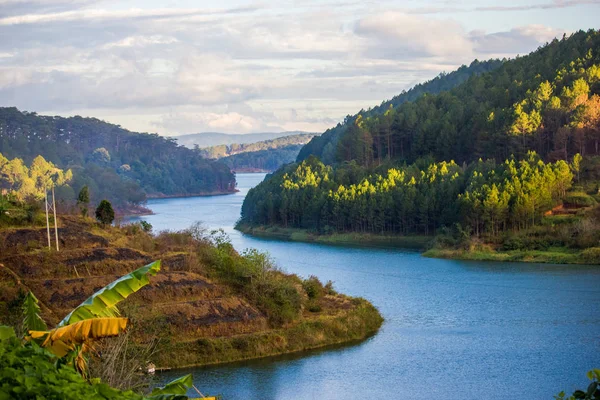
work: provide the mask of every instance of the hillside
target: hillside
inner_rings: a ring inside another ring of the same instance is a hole
[[[279,137],[273,139],[256,142],[224,144],[216,146],[201,148],[200,153],[203,157],[211,159],[218,159],[239,154],[267,150],[273,150],[294,145],[303,145],[309,142],[315,135],[308,133],[301,134],[298,134]]]
[[[28,112],[22,112],[15,108],[0,108],[0,151],[7,159],[18,158],[28,164],[39,155],[61,168],[71,169],[73,173],[73,182],[57,191],[57,195],[66,202],[73,202],[77,193],[85,184],[89,187],[92,201],[96,202],[105,198],[120,206],[136,205],[144,202],[147,196],[167,196],[229,193],[235,191],[235,178],[227,166],[220,162],[205,160],[194,151],[178,145],[175,141],[155,134],[131,132],[118,126],[94,118],[43,116]]]
[[[226,164],[232,171],[241,172],[273,172],[285,165],[294,162],[300,150],[304,146],[301,144],[290,145],[274,149],[245,152],[221,158],[220,161]]]
[[[412,162],[422,157],[430,156],[437,161],[452,159],[460,163],[474,161],[480,158],[506,159],[513,155],[522,157],[530,150],[534,150],[545,159],[566,159],[577,153],[584,155],[599,154],[598,110],[600,106],[600,35],[597,31],[582,32],[554,41],[526,56],[507,61],[487,73],[473,74],[463,83],[446,92],[423,95],[412,101],[403,103],[382,114],[365,112],[346,119],[345,123],[315,139],[302,150],[298,159],[303,160],[314,154],[328,164],[354,160],[359,164],[368,167],[388,161],[399,162]],[[453,75],[449,74],[437,81],[442,82]]]
[[[197,146],[203,148],[222,145],[241,144],[246,144],[269,140],[287,136],[296,135],[307,134],[307,132],[295,131],[289,131],[287,132],[251,133],[245,134],[233,134],[213,132],[207,132],[182,135],[174,137],[180,145],[193,149]]]
[[[418,85],[379,105],[367,110],[362,110],[353,116],[347,116],[342,124],[328,130],[320,136],[316,137],[299,152],[298,161],[302,161],[311,155],[319,156],[325,163],[329,164],[338,161],[336,150],[340,138],[345,136],[349,128],[353,125],[357,118],[374,117],[384,115],[390,110],[398,107],[405,103],[414,101],[426,94],[437,94],[454,88],[468,80],[471,76],[475,76],[492,71],[500,67],[505,60],[490,60],[481,62],[475,59],[469,66],[462,65],[458,70],[448,73],[441,73],[435,78],[429,81]]]
[[[291,135],[264,141],[245,144],[236,143],[228,145],[221,145],[200,149],[200,154],[204,157],[211,159],[219,159],[234,171],[242,172],[246,171],[251,172],[268,172],[275,171],[283,165],[294,162],[302,146],[309,142],[316,135],[312,134],[304,133],[303,134]]]
[[[376,332],[382,321],[378,312],[367,301],[337,294],[330,285],[322,285],[315,277],[306,280],[279,272],[266,256],[255,251],[249,251],[241,255],[235,252],[225,237],[206,235],[199,227],[176,233],[165,232],[155,236],[148,234],[138,225],[103,228],[90,220],[61,216],[59,233],[61,252],[48,251],[44,248],[45,229],[36,227],[0,229],[0,324],[10,324],[20,329],[22,297],[30,289],[40,301],[43,317],[52,326],[95,291],[119,277],[157,259],[163,259],[160,273],[151,279],[151,285],[125,301],[121,310],[131,319],[133,328],[130,346],[141,347],[148,343],[156,343],[158,352],[149,359],[159,367],[179,367],[210,364],[298,351],[364,338]]]
[[[526,56],[507,61],[492,71],[471,77],[453,89],[436,95],[428,94],[390,109],[384,114],[362,113],[336,128],[339,137],[330,133],[314,139],[301,152],[299,159],[310,153],[321,139],[324,163],[312,154],[301,162],[282,168],[249,192],[244,203],[239,228],[247,232],[261,232],[271,228],[298,229],[317,235],[356,233],[368,235],[418,235],[435,236],[435,245],[442,249],[452,248],[461,257],[476,249],[487,254],[483,258],[513,257],[517,260],[533,260],[528,251],[543,251],[543,260],[559,262],[597,263],[599,251],[600,147],[600,33],[592,31],[577,33],[549,44]]]

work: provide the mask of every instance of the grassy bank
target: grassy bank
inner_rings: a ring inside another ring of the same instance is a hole
[[[235,228],[246,234],[261,237],[302,242],[320,243],[331,245],[367,247],[390,247],[422,250],[424,257],[437,258],[488,261],[509,262],[520,262],[570,264],[600,264],[600,247],[590,247],[586,249],[579,249],[562,246],[556,246],[543,249],[530,249],[498,250],[498,245],[490,244],[477,245],[468,247],[468,249],[442,245],[435,241],[441,237],[425,236],[404,236],[378,235],[358,233],[351,233],[324,235],[319,235],[305,230],[279,227],[251,226],[239,224]],[[552,237],[552,232],[548,233]],[[536,240],[535,236],[532,240]]]
[[[430,249],[423,253],[424,257],[451,259],[473,260],[482,261],[517,262],[545,263],[560,264],[600,264],[600,248],[596,247],[580,251],[563,248],[553,248],[546,250],[523,250],[501,251],[490,249],[475,249],[471,250],[459,249]]]
[[[302,229],[276,227],[258,226],[252,226],[241,224],[237,224],[236,229],[243,233],[261,237],[300,242],[319,243],[331,245],[367,247],[391,247],[420,250],[427,248],[433,239],[431,236],[404,236],[380,235],[365,233],[337,233],[326,235],[321,235]]]
[[[381,326],[383,319],[375,308],[364,299],[352,299],[353,308],[335,315],[308,316],[302,321],[284,328],[236,336],[211,338],[209,337],[187,342],[176,342],[165,345],[157,359],[158,365],[164,368],[177,368],[226,363],[305,351],[346,343],[351,343],[361,341],[375,334]]]

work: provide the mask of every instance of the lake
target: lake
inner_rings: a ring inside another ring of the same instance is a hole
[[[359,344],[295,355],[165,373],[165,379],[193,372],[196,386],[203,392],[222,395],[224,400],[245,399],[405,399],[428,398],[451,399],[549,399],[562,390],[569,391],[589,385],[584,373],[593,368],[600,368],[600,267],[459,261],[424,258],[417,252],[386,248],[349,248],[261,239],[243,235],[233,229],[247,191],[264,179],[264,174],[237,174],[239,193],[223,196],[150,200],[147,205],[156,215],[137,217],[151,223],[155,231],[184,229],[196,221],[202,221],[207,228],[223,228],[238,251],[250,247],[269,252],[284,270],[305,277],[316,275],[323,281],[332,280],[337,290],[349,295],[365,297],[378,307],[386,321],[377,335]]]

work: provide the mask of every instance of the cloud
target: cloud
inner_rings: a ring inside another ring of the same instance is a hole
[[[555,38],[560,36],[564,31],[540,25],[529,25],[529,26],[514,28],[507,32],[503,32],[488,34],[479,31],[471,32],[470,38],[474,43],[475,51],[481,54],[491,53],[496,55],[501,54],[512,55],[516,53],[524,54],[529,52],[540,45],[549,42]]]
[[[533,4],[515,6],[499,6],[477,7],[473,10],[478,11],[523,11],[536,10],[553,9],[573,7],[583,5],[600,4],[600,0],[555,0],[549,3]]]
[[[516,27],[504,32],[468,31],[457,21],[427,15],[436,7],[405,12],[369,7],[360,2],[315,7],[310,3],[295,3],[291,9],[285,2],[279,6],[262,5],[236,8],[101,9],[102,2],[67,0],[32,1],[37,6],[24,13],[5,13],[0,22],[0,104],[35,111],[68,115],[75,113],[107,119],[113,118],[127,128],[173,134],[212,130],[239,132],[305,129],[318,131],[334,125],[346,115],[379,103],[416,83],[431,79],[442,71],[449,71],[474,59],[527,53],[562,31],[539,25]]]
[[[387,12],[367,17],[358,21],[355,28],[355,34],[371,40],[374,47],[369,46],[369,53],[375,56],[378,55],[384,58],[447,56],[455,54],[463,54],[471,51],[471,45],[460,24],[451,20],[441,20],[425,18],[400,12]]]
[[[0,2],[0,15],[5,17],[24,14],[57,12],[81,8],[97,4],[102,2],[102,0],[4,0]]]

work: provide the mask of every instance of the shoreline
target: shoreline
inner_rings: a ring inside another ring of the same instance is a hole
[[[198,194],[186,194],[170,195],[156,194],[147,196],[147,200],[161,199],[180,198],[202,197],[223,196],[234,194],[240,191],[236,188],[234,191],[226,192],[214,192]],[[125,208],[117,209],[115,211],[116,216],[123,218],[144,216],[151,215],[156,215],[153,211],[144,205],[134,206]]]
[[[554,250],[517,250],[501,252],[500,251],[480,250],[435,249],[431,249],[424,252],[422,256],[430,258],[494,262],[511,262],[534,263],[568,265],[585,265],[596,266],[600,265],[600,259],[590,257],[586,250],[569,252]]]
[[[381,235],[362,233],[337,233],[329,235],[323,235],[315,234],[303,229],[260,226],[250,226],[242,224],[238,224],[234,228],[241,232],[252,236],[299,242],[313,243],[317,243],[329,245],[375,248],[389,248],[413,250],[425,250],[434,237],[422,236],[403,236]]]
[[[319,315],[312,317],[307,317],[296,323],[276,329],[268,329],[260,332],[224,337],[203,338],[188,342],[177,342],[165,349],[163,354],[159,354],[156,361],[157,370],[161,371],[218,366],[245,361],[258,360],[273,357],[300,354],[304,352],[347,346],[357,345],[377,335],[384,322],[384,318],[373,304],[362,298],[348,297],[353,304],[352,308],[343,311],[335,315]]]
[[[161,199],[178,198],[201,197],[223,196],[237,193],[240,190],[235,189],[233,191],[219,192],[221,191],[215,192],[207,192],[192,194],[172,194],[174,195],[157,194],[147,195],[147,200],[154,199]]]
[[[570,250],[559,248],[553,248],[546,250],[526,250],[500,251],[489,249],[477,249],[469,250],[429,248],[434,239],[434,236],[403,236],[350,233],[323,235],[315,234],[303,229],[259,226],[250,226],[242,224],[237,224],[235,229],[245,234],[257,237],[290,241],[350,247],[420,250],[422,256],[429,258],[480,261],[505,262],[544,263],[567,265],[600,265],[600,248],[594,247],[582,250]]]

